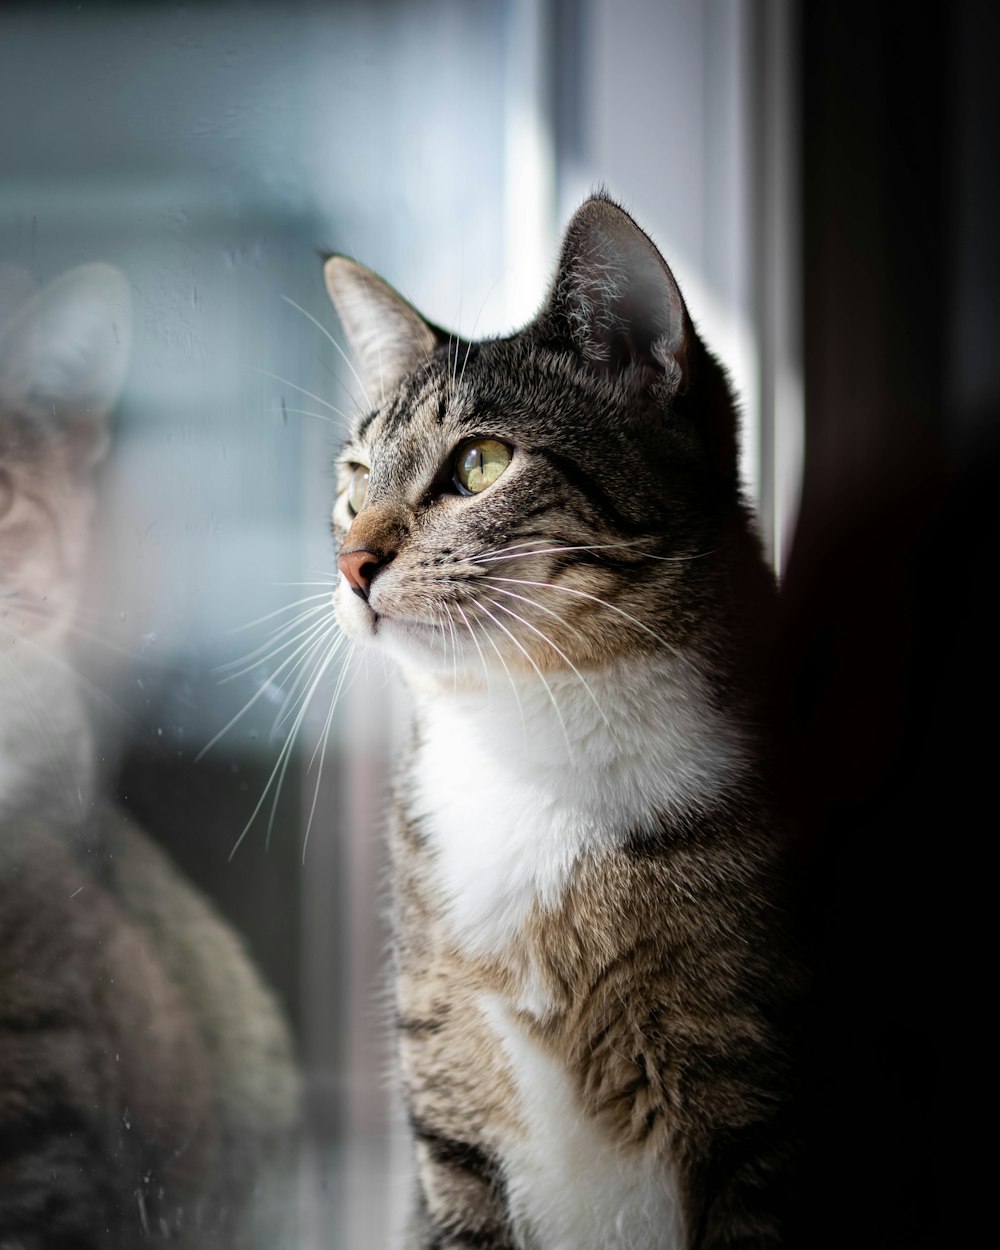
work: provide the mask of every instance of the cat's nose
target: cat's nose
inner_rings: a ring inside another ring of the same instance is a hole
[[[370,583],[376,573],[387,561],[374,552],[364,549],[343,552],[338,558],[338,567],[346,578],[354,593],[367,601]]]

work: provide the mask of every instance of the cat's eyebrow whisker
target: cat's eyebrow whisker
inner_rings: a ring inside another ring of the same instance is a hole
[[[374,408],[371,398],[363,381],[348,355],[336,340],[318,319],[286,295],[281,295],[283,300],[302,314],[318,328],[336,350],[347,365],[363,393],[370,408]]]
[[[300,408],[289,407],[282,402],[278,407],[272,409],[272,412],[284,414],[290,413],[300,415],[306,415],[334,425],[339,425],[339,423],[327,415]]]
[[[341,420],[349,425],[351,418],[340,409],[328,401],[293,382],[272,372],[256,366],[251,366],[255,371],[274,380],[291,387],[327,408],[336,414]]]
[[[477,600],[477,606],[505,633],[528,660],[541,681],[553,706],[564,736],[571,760],[574,760],[573,748],[563,716],[551,688],[544,675],[532,656],[511,631],[504,626],[483,604],[481,600]],[[502,605],[492,599],[488,601],[500,610],[505,610]]]
[[[456,331],[455,338],[455,356],[451,374],[452,394],[457,394],[457,378],[459,350],[461,339],[460,333]],[[462,264],[459,287],[459,310],[456,324],[461,326],[462,301],[464,286],[464,244],[462,254]]]
[[[506,266],[494,281],[486,294],[478,311],[470,334],[462,367],[462,371],[458,383],[458,389],[461,390],[465,372],[472,346],[474,345],[478,324],[486,305],[497,286],[507,272]]]
[[[552,639],[526,619],[503,605],[491,600],[498,607],[519,621],[549,645],[569,667],[579,680],[590,697],[608,728],[612,727],[610,721],[588,682],[573,662]],[[519,600],[549,614],[565,626],[566,622],[557,613],[534,600],[499,587],[493,587],[494,593],[500,593]]]
[[[499,582],[540,588],[553,591],[575,595],[593,602],[614,612],[629,621],[669,650],[673,654],[679,657],[679,652],[669,641],[638,619],[617,606],[599,597],[584,591],[558,583],[557,584],[489,575],[483,575],[483,580],[491,582]]]

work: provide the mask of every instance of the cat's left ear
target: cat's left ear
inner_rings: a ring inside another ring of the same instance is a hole
[[[352,351],[373,394],[383,396],[393,390],[407,373],[425,363],[440,341],[439,332],[416,311],[408,302],[372,271],[355,261],[340,255],[334,255],[327,260],[324,267],[326,285]]]
[[[605,196],[595,196],[584,203],[567,226],[556,277],[547,303],[536,324],[541,332],[568,343],[597,371],[611,377],[627,374],[645,384],[662,378],[676,394],[687,388],[694,331],[677,283],[655,245],[626,212]]]

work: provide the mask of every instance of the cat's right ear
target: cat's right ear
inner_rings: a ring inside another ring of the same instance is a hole
[[[429,323],[401,296],[371,270],[345,256],[333,255],[325,262],[324,273],[327,288],[353,353],[373,394],[383,397],[396,387],[405,375],[426,362],[440,342],[439,331]]]
[[[603,193],[588,199],[575,214],[566,229],[559,263],[549,300],[536,322],[537,332],[574,350],[593,370],[606,377],[627,379],[642,386],[662,381],[675,394],[687,388],[694,331],[678,285],[657,247],[626,211]]]

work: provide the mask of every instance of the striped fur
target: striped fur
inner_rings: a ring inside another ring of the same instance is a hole
[[[377,402],[358,422],[343,456],[333,523],[345,573],[334,599],[343,630],[395,657],[411,690],[415,715],[413,743],[398,779],[393,838],[396,991],[401,1071],[413,1128],[419,1183],[413,1247],[549,1250],[695,1250],[781,1246],[790,1075],[785,1018],[797,991],[781,893],[781,817],[769,788],[763,678],[774,591],[737,484],[735,410],[723,371],[698,340],[674,279],[651,242],[622,210],[601,196],[586,203],[569,225],[553,290],[536,320],[513,337],[470,344],[446,337],[352,261],[328,261],[328,287],[348,330],[365,320],[358,354]],[[512,448],[509,466],[481,494],[465,495],[453,483],[456,452],[470,438],[496,439]],[[346,487],[358,465],[369,471],[367,494],[355,516]],[[383,389],[374,325],[397,374]]]

